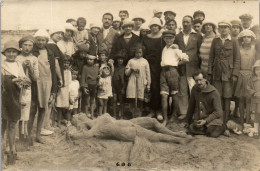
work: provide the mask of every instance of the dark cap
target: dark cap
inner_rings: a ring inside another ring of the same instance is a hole
[[[199,11],[195,11],[193,15],[193,17],[194,19],[197,14],[202,14],[204,17],[205,19],[205,13],[203,11],[197,10]]]
[[[164,15],[168,14],[166,13],[170,13],[173,14],[176,18],[176,13],[170,10],[168,10],[164,12]]]
[[[162,35],[164,37],[175,37],[176,33],[172,30],[167,30],[163,32]]]

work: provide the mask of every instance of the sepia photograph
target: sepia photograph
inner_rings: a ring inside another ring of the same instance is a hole
[[[259,0],[83,0],[1,0],[1,170],[6,171],[22,170],[69,171],[85,170],[90,171],[225,171],[260,171],[260,49]]]

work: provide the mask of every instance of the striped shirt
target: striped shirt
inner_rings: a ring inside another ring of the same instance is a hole
[[[203,41],[201,45],[200,50],[201,66],[201,70],[206,73],[208,73],[208,64],[210,52],[212,42],[215,37],[215,34],[214,33],[208,36],[205,35],[203,38]]]

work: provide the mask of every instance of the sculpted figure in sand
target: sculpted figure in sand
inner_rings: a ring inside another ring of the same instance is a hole
[[[179,144],[184,144],[191,140],[186,133],[180,132],[174,132],[168,129],[161,124],[155,119],[148,117],[142,117],[136,118],[129,120],[117,120],[109,115],[110,114],[105,114],[93,120],[87,118],[85,114],[78,114],[73,117],[72,122],[72,126],[68,128],[67,135],[72,139],[82,139],[94,137],[108,139],[114,139],[122,141],[134,141],[137,136],[144,138],[152,142],[171,142]]]

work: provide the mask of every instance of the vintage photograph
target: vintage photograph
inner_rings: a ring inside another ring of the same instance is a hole
[[[20,170],[56,170],[119,171],[123,170],[140,171],[206,171],[217,170],[260,171],[260,47],[259,0],[106,0],[1,0],[1,170],[7,171]]]

